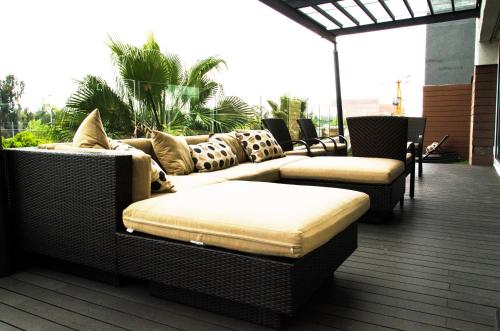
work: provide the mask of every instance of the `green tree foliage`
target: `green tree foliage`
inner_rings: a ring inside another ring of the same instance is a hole
[[[279,104],[276,102],[271,100],[267,100],[269,106],[270,106],[271,110],[270,114],[268,113],[268,116],[271,115],[271,117],[276,118],[280,118],[288,122],[289,116],[289,106],[291,100],[299,100],[301,103],[301,117],[305,117],[307,110],[307,100],[289,96],[287,95],[281,95],[280,98]]]
[[[4,80],[0,79],[0,125],[8,126],[7,123],[14,125],[14,129],[18,127],[18,120],[22,111],[22,108],[19,102],[24,90],[25,85],[23,81],[19,81],[14,75],[8,74]]]
[[[177,54],[164,54],[151,33],[142,48],[123,43],[115,39],[110,39],[108,45],[111,51],[113,64],[117,70],[117,86],[113,88],[103,79],[95,76],[87,76],[78,82],[78,90],[69,98],[65,111],[69,116],[65,119],[68,126],[75,128],[86,115],[95,108],[99,108],[105,128],[111,136],[122,137],[133,135],[144,136],[149,128],[186,134],[197,132],[221,132],[244,126],[251,120],[254,114],[249,106],[238,97],[224,95],[222,85],[213,79],[213,73],[224,68],[227,64],[219,57],[210,57],[199,61],[189,68],[184,68]]]

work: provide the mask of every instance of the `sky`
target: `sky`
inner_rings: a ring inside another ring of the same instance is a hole
[[[12,73],[26,84],[22,105],[35,111],[44,101],[61,107],[76,88],[75,81],[89,74],[100,76],[112,84],[115,74],[106,43],[108,35],[138,46],[143,44],[149,32],[153,33],[163,51],[178,54],[187,67],[199,59],[216,55],[227,61],[228,68],[215,76],[224,86],[225,95],[237,95],[252,105],[265,104],[267,99],[277,100],[282,94],[308,99],[310,107],[335,110],[335,91],[333,59],[333,44],[325,40],[256,0],[104,0],[42,0],[0,0],[0,78]],[[396,93],[396,80],[403,79],[403,103],[408,114],[421,114],[425,61],[425,26],[413,27],[339,37],[338,43],[343,100],[354,99],[378,98],[381,103],[391,103]]]

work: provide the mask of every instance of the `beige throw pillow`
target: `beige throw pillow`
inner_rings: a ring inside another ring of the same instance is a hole
[[[249,130],[245,132],[237,132],[236,135],[251,162],[255,162],[257,163],[272,159],[279,158],[285,156],[281,147],[274,138],[272,134],[267,130]]]
[[[222,142],[229,146],[234,154],[237,156],[238,163],[242,163],[248,161],[247,155],[242,147],[239,142],[236,136],[236,132],[233,132],[227,133],[219,133],[212,135],[209,139],[210,142]]]
[[[73,139],[73,147],[84,148],[110,149],[107,136],[104,129],[100,116],[98,109],[95,109],[83,120],[76,132]]]
[[[152,143],[154,151],[162,167],[166,170],[168,175],[186,175],[192,173],[194,170],[194,166],[189,147],[185,139],[181,137],[176,137],[166,133],[158,131],[153,131],[152,136]]]
[[[150,184],[152,192],[159,193],[164,192],[171,193],[175,192],[174,185],[166,178],[166,174],[156,162],[151,158]],[[128,144],[118,140],[110,140],[110,145],[111,149],[126,152],[132,155],[147,155],[146,153]]]

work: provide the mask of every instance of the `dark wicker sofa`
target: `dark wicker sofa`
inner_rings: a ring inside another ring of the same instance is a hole
[[[131,202],[131,156],[127,155],[43,150],[35,149],[12,149],[6,151],[10,207],[14,227],[16,248],[20,251],[37,254],[89,268],[101,279],[118,284],[123,277],[131,277],[145,280],[150,283],[151,294],[277,328],[282,326],[287,317],[292,316],[357,247],[357,226],[355,222],[322,246],[299,259],[273,257],[242,253],[214,247],[202,247],[191,244],[138,233],[128,233],[122,224],[122,212]]]

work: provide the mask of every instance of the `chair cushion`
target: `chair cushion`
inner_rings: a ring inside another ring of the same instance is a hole
[[[296,258],[303,256],[327,242],[363,215],[369,208],[369,198],[366,194],[354,191],[321,187],[303,186],[256,182],[230,181],[160,196],[132,204],[123,213],[123,221],[126,228],[157,236],[204,245],[215,246],[249,253]]]
[[[303,148],[298,147],[293,149],[295,150],[283,152],[286,156],[324,156],[327,154],[326,153],[323,147],[319,148],[311,148],[310,151],[311,151],[310,155],[308,153],[306,148],[302,146]]]
[[[166,133],[157,131],[153,131],[152,138],[152,143],[154,151],[163,169],[167,171],[167,174],[174,175],[186,175],[193,172],[195,168],[191,156],[190,149],[184,137],[176,137]]]
[[[85,148],[110,149],[107,136],[102,123],[98,109],[95,109],[84,119],[78,128],[74,136],[73,141],[73,147]]]
[[[189,145],[193,162],[196,169],[200,172],[209,172],[231,167],[237,165],[238,161],[236,156],[228,145],[223,142],[206,142],[195,145]]]
[[[219,133],[215,134],[209,138],[209,141],[216,142],[223,142],[228,145],[229,145],[234,154],[236,155],[238,159],[238,163],[242,163],[248,161],[248,158],[245,152],[245,151],[238,140],[236,136],[236,132],[232,131],[234,132],[226,133]]]
[[[282,167],[280,171],[282,178],[292,179],[315,180],[333,181],[359,183],[376,184],[390,184],[404,172],[405,166],[402,161],[382,158],[354,157],[337,157],[333,156],[325,157],[321,156],[291,163]]]
[[[236,133],[238,140],[244,149],[248,157],[251,162],[261,162],[272,159],[283,157],[284,155],[283,151],[281,147],[268,130],[248,130],[248,131]]]

